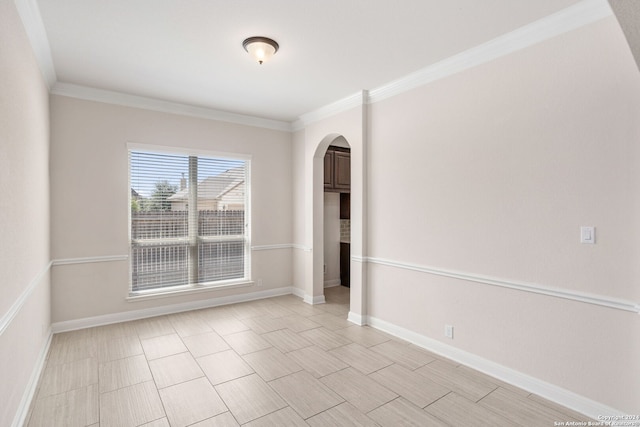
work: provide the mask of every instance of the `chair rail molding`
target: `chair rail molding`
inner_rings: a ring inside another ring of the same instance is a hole
[[[13,320],[18,314],[33,292],[36,289],[52,266],[52,262],[50,260],[45,266],[30,282],[14,303],[4,315],[0,319],[0,336],[8,328]]]
[[[619,310],[640,314],[640,303],[632,301],[600,295],[530,283],[514,281],[469,273],[442,269],[433,267],[395,261],[381,258],[371,257],[363,257],[362,262],[387,266],[457,279],[516,290],[544,295],[591,304],[597,305]]]

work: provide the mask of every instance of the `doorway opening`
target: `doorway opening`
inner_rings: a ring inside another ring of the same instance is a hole
[[[326,298],[337,299],[342,303],[350,301],[348,289],[350,285],[350,268],[351,254],[350,245],[351,231],[350,222],[351,200],[351,149],[345,137],[339,136],[331,142],[324,154],[323,235],[323,285]],[[338,286],[342,289],[332,289]]]

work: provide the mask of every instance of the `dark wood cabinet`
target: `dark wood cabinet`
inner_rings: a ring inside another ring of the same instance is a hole
[[[346,193],[350,192],[350,184],[351,180],[350,171],[350,152],[348,148],[336,147],[329,146],[324,158],[324,187],[326,192],[335,192]]]
[[[341,190],[350,191],[350,185],[351,181],[350,172],[350,153],[346,152],[336,151],[334,153],[334,188]]]
[[[350,193],[341,193],[340,196],[340,219],[350,219]]]
[[[334,187],[334,162],[335,164],[334,157],[334,151],[328,150],[325,155],[324,160],[324,187],[326,191],[331,191]]]
[[[342,286],[350,287],[350,244],[342,242],[340,244],[340,278]]]

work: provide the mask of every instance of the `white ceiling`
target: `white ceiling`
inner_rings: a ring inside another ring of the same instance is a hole
[[[58,82],[79,85],[257,117],[289,122],[306,113],[361,91],[375,88],[514,30],[579,2],[575,0],[185,0],[39,0],[38,4],[48,39]],[[280,43],[280,51],[263,66],[253,62],[242,48],[241,42],[249,36],[268,36]]]

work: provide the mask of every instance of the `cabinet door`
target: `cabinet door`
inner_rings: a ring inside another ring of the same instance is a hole
[[[350,185],[351,181],[350,172],[350,153],[346,152],[336,151],[335,154],[334,184],[334,188],[338,189],[342,191],[350,191]]]
[[[340,193],[340,219],[350,219],[350,193]]]
[[[350,287],[350,244],[341,242],[340,245],[340,271],[341,285],[343,286]]]
[[[334,185],[334,151],[330,150],[326,152],[324,159],[324,185],[325,189],[333,189]]]

